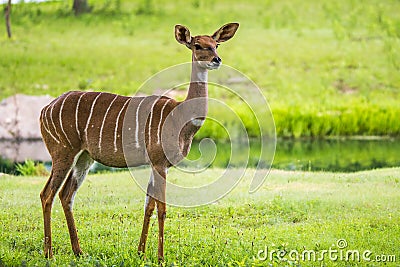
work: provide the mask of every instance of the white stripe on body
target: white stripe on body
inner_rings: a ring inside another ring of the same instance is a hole
[[[157,98],[152,105],[150,111],[149,125],[148,128],[149,144],[151,144],[151,127],[153,115],[153,110],[155,105],[158,101],[161,98]]]
[[[78,114],[80,103],[80,102],[82,98],[87,92],[86,92],[82,94],[81,94],[78,100],[75,114],[75,125],[78,136],[81,141],[82,141],[81,139],[80,132],[78,126]]]
[[[84,132],[85,134],[85,139],[86,143],[88,141],[87,136],[87,132],[90,122],[96,102],[101,95],[103,93],[99,93],[94,100],[91,106],[90,114],[89,115],[86,125]]]
[[[47,115],[46,115],[48,108],[49,110],[49,106],[45,107],[47,108],[43,108],[43,117],[42,115],[43,121],[43,125],[46,130],[57,143],[59,143],[61,142],[57,140],[51,133],[49,129],[50,129],[49,126],[49,120],[48,122]]]
[[[118,129],[119,119],[121,115],[123,110],[128,103],[130,102],[131,98],[130,98],[126,100],[119,113],[118,114],[116,121],[115,129],[114,134],[114,152],[117,152],[118,148],[117,150],[117,145],[116,141],[117,139],[117,135]]]
[[[43,108],[42,122],[43,126],[47,133],[49,133],[49,134],[59,145],[60,141],[50,132],[48,118],[46,114],[49,108],[49,106],[47,106],[44,110]]]
[[[116,95],[112,101],[107,109],[103,119],[102,124],[100,129],[100,133],[98,147],[100,152],[101,152],[101,148],[102,136],[104,126],[106,118],[110,109],[112,105],[115,101],[117,99],[118,95]]]
[[[61,129],[62,132],[67,140],[67,141],[71,147],[72,149],[73,147],[73,146],[65,131],[64,130],[62,122],[62,113],[64,105],[64,104],[66,100],[70,95],[69,93],[63,100],[61,106],[59,113],[59,121]]]
[[[53,111],[54,105],[58,102],[59,98],[55,99],[58,101],[54,101],[52,105],[51,104],[50,113],[50,117],[52,124],[53,127],[56,135],[57,135],[59,141],[61,142],[61,138],[56,128],[53,118],[52,113],[53,115]]]
[[[139,128],[139,113],[140,107],[143,102],[146,98],[144,97],[139,104],[136,111],[136,120],[135,137],[135,144],[136,148],[139,148],[140,147],[138,138]]]
[[[164,104],[161,110],[159,124],[158,122],[157,133],[157,144],[160,144],[160,136],[161,128],[160,128],[161,126],[162,118],[164,110],[167,105],[172,99],[168,99]]]

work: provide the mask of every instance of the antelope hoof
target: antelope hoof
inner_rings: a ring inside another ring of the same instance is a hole
[[[139,249],[138,251],[138,255],[140,259],[145,259],[146,258],[145,255],[144,251],[143,251]]]
[[[49,259],[53,258],[53,253],[51,247],[50,249],[46,249],[44,253],[45,258]]]
[[[76,251],[74,251],[75,256],[79,258],[81,256],[84,254],[82,250],[80,249]]]
[[[53,257],[53,253],[50,249],[50,251],[48,251],[44,253],[44,257],[47,259],[52,259]]]

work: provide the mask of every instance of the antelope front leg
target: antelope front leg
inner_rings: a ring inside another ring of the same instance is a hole
[[[138,248],[138,253],[140,256],[144,256],[145,252],[147,238],[148,234],[150,219],[155,207],[155,199],[151,197],[148,195],[146,195],[146,200],[144,210],[145,208],[144,215],[144,219],[143,224],[142,231]]]
[[[158,221],[159,227],[158,250],[158,257],[160,264],[164,259],[164,225],[166,214],[165,194],[166,186],[166,169],[162,168],[156,168],[154,166],[152,172],[148,186],[147,191],[145,206],[145,212],[143,225],[142,232],[138,249],[139,255],[144,255],[149,226],[150,219],[153,212],[156,204],[157,204]]]
[[[165,202],[163,202],[157,201],[158,222],[159,229],[158,246],[158,258],[159,262],[163,262],[164,260],[164,225],[166,217],[166,206]]]
[[[155,195],[156,199],[158,218],[159,233],[158,234],[158,258],[160,264],[164,261],[164,224],[166,216],[166,172],[167,172],[166,168],[154,168],[153,172],[154,190]]]

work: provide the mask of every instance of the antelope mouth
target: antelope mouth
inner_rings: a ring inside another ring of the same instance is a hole
[[[209,70],[213,70],[218,69],[221,65],[221,63],[214,62],[212,61],[213,62],[202,61],[198,61],[199,66],[201,66],[201,67]]]
[[[221,63],[211,62],[206,64],[206,68],[209,70],[212,70],[219,69],[221,65]]]

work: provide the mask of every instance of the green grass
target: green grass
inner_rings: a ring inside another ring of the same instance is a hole
[[[194,34],[211,33],[224,23],[237,20],[242,25],[234,39],[221,46],[219,53],[225,63],[239,70],[256,82],[268,100],[275,118],[278,136],[287,137],[313,137],[359,135],[400,135],[399,115],[400,59],[400,2],[391,0],[341,1],[223,1],[213,2],[197,0],[189,1],[112,1],[88,0],[94,6],[93,13],[75,17],[71,14],[71,0],[51,3],[14,5],[12,16],[13,39],[8,41],[3,28],[0,43],[0,100],[16,93],[58,95],[72,89],[108,91],[132,96],[146,79],[164,68],[190,60],[189,51],[175,41],[173,34],[173,26],[178,23],[187,25]],[[251,123],[245,122],[254,136],[256,131]],[[206,134],[215,132],[212,128],[202,127]],[[211,92],[210,96],[222,99],[220,94]],[[216,138],[222,134],[217,131]]]
[[[396,168],[346,174],[294,172],[273,170],[260,190],[251,195],[247,193],[250,174],[254,171],[249,170],[244,179],[228,196],[212,205],[195,208],[168,207],[165,238],[166,266],[266,266],[271,263],[275,266],[319,266],[321,262],[306,261],[294,262],[281,262],[277,259],[262,261],[257,259],[258,252],[266,247],[270,250],[296,250],[300,253],[305,250],[319,251],[333,249],[338,239],[345,239],[348,244],[347,250],[371,251],[373,255],[396,255],[397,265],[400,260],[398,245],[400,241],[400,169]],[[42,219],[39,193],[45,182],[45,177],[0,176],[0,199],[2,208],[0,212],[0,265],[11,266],[21,265],[32,266],[147,266],[157,265],[157,221],[152,217],[146,260],[142,262],[137,255],[136,250],[142,223],[144,194],[135,184],[127,172],[114,174],[89,175],[76,197],[75,214],[81,245],[86,254],[80,258],[75,258],[70,247],[68,232],[60,203],[58,198],[53,208],[53,238],[55,253],[54,259],[48,261],[42,257]],[[183,176],[172,169],[169,176],[169,181],[182,182],[188,185],[214,179],[222,171],[216,168],[203,174]],[[382,266],[378,262],[332,261],[325,257],[324,266]],[[385,266],[397,266],[392,261]]]

